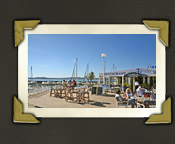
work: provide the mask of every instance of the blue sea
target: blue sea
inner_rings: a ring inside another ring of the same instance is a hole
[[[70,78],[28,78],[28,81],[37,81],[44,82],[51,81],[49,82],[63,81],[63,80],[68,81],[72,79]],[[84,80],[84,78],[78,78],[77,81],[79,82],[86,81],[88,80]],[[96,82],[100,79],[96,78],[95,78],[91,81]]]

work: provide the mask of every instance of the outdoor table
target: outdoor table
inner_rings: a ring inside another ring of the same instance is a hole
[[[57,97],[58,96],[62,97],[63,91],[66,89],[62,88],[53,89],[55,90],[55,96]]]
[[[83,100],[85,103],[85,99],[84,94],[85,96],[85,91],[81,91],[79,88],[79,90],[76,94],[76,101],[79,102]]]
[[[129,98],[133,99],[137,99],[137,97],[136,96],[132,96]]]
[[[54,89],[55,94],[55,98],[56,97],[60,96],[59,89]]]
[[[150,93],[143,93],[146,95],[142,96],[138,96],[136,97],[137,103],[143,106],[144,108],[149,105],[154,105],[152,106],[156,105],[156,102],[154,98],[153,99],[153,94],[149,92]]]
[[[73,93],[78,93],[80,91],[81,87],[74,87],[73,89]]]
[[[68,102],[68,100],[74,101],[73,94],[70,89],[66,89],[68,90],[65,90],[65,101]]]

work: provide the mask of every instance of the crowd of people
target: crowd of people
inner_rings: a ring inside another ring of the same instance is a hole
[[[125,94],[121,94],[121,91],[118,89],[116,93],[115,97],[117,101],[117,104],[119,99],[120,99],[121,103],[126,102],[127,102],[127,105],[131,105],[132,108],[137,107],[136,97],[140,97],[140,98],[144,97],[144,91],[146,91],[146,89],[142,88],[139,84],[138,86],[137,84],[136,89],[135,95],[133,94],[130,88],[127,88],[125,92],[123,93]]]
[[[66,82],[64,79],[62,82],[62,86],[65,87],[71,87],[69,86],[76,87],[77,85],[77,84],[75,80],[70,81],[72,80],[70,80]]]
[[[124,103],[122,102],[127,101],[127,105],[131,105],[132,108],[136,107],[137,105],[134,98],[133,97],[132,98],[133,94],[130,88],[127,88],[123,95],[121,95],[121,91],[118,89],[116,93],[115,97],[118,103],[118,98],[121,99],[121,103]]]

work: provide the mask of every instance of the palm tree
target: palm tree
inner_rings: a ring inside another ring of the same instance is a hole
[[[89,74],[89,78],[91,81],[92,83],[92,81],[95,77],[94,72],[92,72]]]

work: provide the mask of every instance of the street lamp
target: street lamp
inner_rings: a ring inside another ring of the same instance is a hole
[[[104,53],[102,53],[101,56],[103,59],[103,84],[105,84],[105,63],[104,59],[106,56],[106,54]]]

